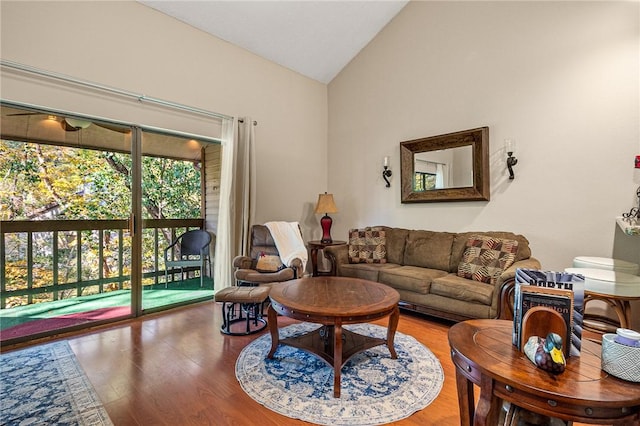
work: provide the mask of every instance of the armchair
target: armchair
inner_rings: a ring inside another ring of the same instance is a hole
[[[257,285],[274,282],[281,282],[302,277],[304,272],[302,259],[297,258],[292,261],[290,266],[283,265],[279,268],[270,268],[262,269],[258,261],[260,257],[264,258],[272,256],[280,256],[272,236],[268,228],[263,225],[253,225],[251,229],[250,250],[249,256],[238,256],[234,258],[233,263],[235,270],[234,276],[238,285]]]
[[[266,327],[266,321],[263,317],[264,306],[267,302],[270,289],[269,283],[286,281],[302,277],[304,269],[303,260],[297,257],[290,261],[290,266],[283,265],[276,244],[268,227],[264,225],[252,225],[251,230],[249,256],[238,256],[233,259],[234,274],[236,285],[222,289],[215,294],[215,302],[223,302],[222,311],[223,323],[221,329],[222,333],[230,335],[244,335],[256,333]],[[232,325],[241,322],[247,322],[243,331],[232,330]]]

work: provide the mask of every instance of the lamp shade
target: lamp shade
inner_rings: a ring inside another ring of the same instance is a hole
[[[323,213],[325,214],[330,213],[337,213],[338,211],[335,203],[333,198],[333,194],[327,194],[326,192],[323,194],[319,194],[318,200],[315,211],[316,214]]]

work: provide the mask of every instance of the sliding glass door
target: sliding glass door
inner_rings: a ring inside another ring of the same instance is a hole
[[[201,139],[82,117],[2,103],[0,107],[2,120],[0,144],[0,343],[14,342],[63,330],[76,329],[190,302],[211,299],[213,294],[212,270],[218,202],[220,145],[211,140]],[[183,232],[196,229],[206,231],[211,238],[205,267],[167,268],[166,253],[176,254],[176,247],[164,252]]]
[[[171,306],[213,299],[213,267],[215,240],[215,226],[208,226],[206,219],[206,193],[207,183],[211,188],[219,178],[219,166],[217,176],[214,170],[206,170],[207,153],[219,152],[220,145],[179,135],[143,129],[142,134],[141,177],[141,209],[143,229],[141,246],[142,272],[142,310],[153,311]],[[196,245],[203,252],[197,253],[189,250],[189,245]],[[217,205],[211,206],[217,210]]]
[[[125,317],[131,315],[131,241],[128,226],[132,200],[128,176],[120,172],[113,160],[114,156],[123,156],[131,162],[132,133],[130,128],[43,111],[2,106],[2,137],[0,141],[0,173],[2,177],[0,195],[1,232],[0,238],[0,312],[2,341],[44,334],[63,328],[78,328],[93,323]]]

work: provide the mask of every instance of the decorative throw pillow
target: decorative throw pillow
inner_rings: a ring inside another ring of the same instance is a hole
[[[284,266],[279,256],[275,255],[268,255],[261,251],[256,260],[255,270],[259,272],[276,272],[284,268]]]
[[[457,275],[461,277],[481,282],[495,284],[502,273],[514,263],[516,254],[518,249],[518,242],[514,240],[503,239],[479,235],[474,235],[468,239],[464,253],[458,267]]]
[[[349,263],[386,263],[386,238],[385,231],[378,228],[365,228],[363,229],[351,229],[349,232]]]

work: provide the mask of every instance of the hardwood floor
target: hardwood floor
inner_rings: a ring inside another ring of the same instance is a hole
[[[263,407],[244,393],[235,377],[235,362],[241,350],[259,335],[247,336],[226,336],[220,333],[221,316],[220,305],[213,302],[199,304],[149,316],[67,338],[80,363],[104,404],[115,425],[306,425],[310,424],[282,416]],[[445,380],[440,394],[432,404],[395,425],[460,425],[454,368],[450,358],[447,332],[451,323],[432,320],[425,317],[402,312],[397,331],[412,336],[425,345],[438,357],[444,370]],[[291,319],[278,317],[280,326],[292,323]],[[375,322],[386,326],[386,319]]]
[[[221,316],[220,305],[210,302],[150,316],[87,334],[70,337],[69,342],[79,361],[104,404],[115,425],[303,425],[310,424],[282,416],[263,407],[244,393],[235,377],[235,362],[241,350],[259,335],[245,336],[226,336],[220,333]],[[401,425],[458,425],[459,419],[454,370],[450,358],[446,332],[450,324],[429,321],[422,317],[402,313],[397,331],[411,335],[431,349],[443,366],[445,377],[443,389],[437,399],[429,407],[396,424]],[[292,323],[291,319],[279,317],[280,325]],[[384,320],[378,324],[386,325]]]

